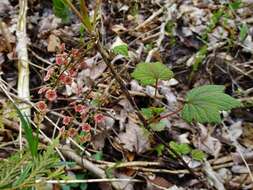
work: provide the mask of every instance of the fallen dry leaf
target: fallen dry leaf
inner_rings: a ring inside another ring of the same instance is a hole
[[[218,157],[220,151],[222,146],[220,142],[217,138],[212,137],[210,133],[209,135],[207,128],[204,125],[200,124],[198,124],[198,128],[200,129],[200,134],[194,137],[193,142],[194,146],[200,149],[209,154],[210,154],[216,158]]]
[[[146,133],[145,133],[144,129],[134,123],[130,120],[128,124],[126,124],[126,132],[122,133],[120,133],[118,137],[119,143],[122,143],[124,148],[132,152],[135,151],[139,154],[144,152],[148,150],[150,148],[149,135]]]
[[[57,35],[51,34],[48,38],[48,44],[47,48],[48,52],[56,52],[57,48],[58,47],[59,47],[61,42],[60,41],[59,37],[55,36]]]

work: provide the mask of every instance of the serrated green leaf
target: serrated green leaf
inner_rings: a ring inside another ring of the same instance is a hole
[[[191,152],[191,148],[188,144],[184,143],[180,143],[180,144],[173,141],[172,140],[169,144],[170,147],[176,152],[180,155],[185,155],[190,153]]]
[[[126,44],[123,44],[113,47],[113,52],[116,54],[122,55],[126,57],[128,57],[128,45]]]
[[[206,156],[206,155],[203,151],[196,149],[195,149],[191,151],[191,157],[195,160],[199,161],[203,161]]]
[[[173,76],[173,72],[165,65],[159,62],[148,63],[142,62],[137,65],[132,75],[133,78],[139,81],[144,85],[153,85],[159,80],[168,80],[172,78]]]
[[[223,92],[225,88],[224,86],[220,85],[206,85],[204,86],[198,87],[193,89],[187,93],[185,100],[186,102],[183,108],[182,113],[182,118],[189,123],[195,121],[195,122],[206,123],[220,123],[221,121],[220,115],[220,111],[227,111],[237,107],[241,106],[241,103],[239,101],[228,95]]]

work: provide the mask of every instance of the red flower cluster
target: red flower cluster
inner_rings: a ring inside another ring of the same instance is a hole
[[[72,128],[68,129],[67,133],[68,137],[75,137],[77,134],[77,130],[75,128]]]
[[[74,108],[75,112],[81,113],[85,112],[85,111],[87,107],[81,104],[77,104],[79,105],[75,105]]]
[[[57,94],[55,90],[51,89],[49,89],[48,91],[47,89],[45,96],[49,101],[53,101],[57,98]]]
[[[79,137],[81,143],[85,143],[91,141],[91,134],[89,133],[85,135]]]
[[[38,94],[42,94],[43,93],[49,89],[49,87],[43,87],[39,89]]]
[[[51,68],[49,68],[45,77],[44,76],[44,81],[48,81],[50,79],[54,72],[55,68],[53,67]]]
[[[59,79],[60,79],[61,82],[66,85],[71,85],[73,81],[72,77],[69,76],[65,74],[61,74]]]
[[[105,121],[105,116],[102,114],[95,114],[94,117],[94,119],[97,124],[102,123]]]
[[[77,72],[75,68],[71,68],[73,69],[68,70],[68,73],[71,77],[75,77],[77,74]]]
[[[61,57],[63,56],[57,55],[55,60],[57,65],[62,65],[64,63],[64,59]]]
[[[73,49],[71,50],[71,54],[74,58],[75,57],[79,56],[80,52],[79,53],[79,49]]]
[[[47,109],[47,106],[45,102],[44,101],[40,101],[36,103],[36,107],[38,108],[40,112],[45,113],[46,113]]]
[[[70,123],[73,119],[72,117],[68,116],[64,116],[63,121],[64,126],[65,125],[69,125]]]
[[[87,124],[89,123],[84,123],[81,127],[82,131],[86,132],[90,132],[91,129],[91,125]]]
[[[63,44],[60,44],[59,49],[62,54],[65,50],[65,43],[61,43]]]

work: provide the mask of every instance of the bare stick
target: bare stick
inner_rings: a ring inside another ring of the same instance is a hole
[[[103,179],[96,179],[80,180],[49,180],[45,181],[45,182],[45,183],[50,184],[64,184],[81,183],[95,183],[112,182],[120,182],[124,181],[129,182],[144,182],[141,180],[135,179],[131,179],[125,178],[127,179],[111,178],[109,179],[107,178]],[[37,180],[36,183],[44,182],[44,181],[40,180]]]

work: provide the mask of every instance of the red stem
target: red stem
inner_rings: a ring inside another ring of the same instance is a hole
[[[160,121],[161,120],[171,116],[179,113],[183,108],[184,107],[181,107],[175,111],[171,112],[161,116],[160,115],[152,118],[148,121],[148,124],[152,123],[158,120]]]

